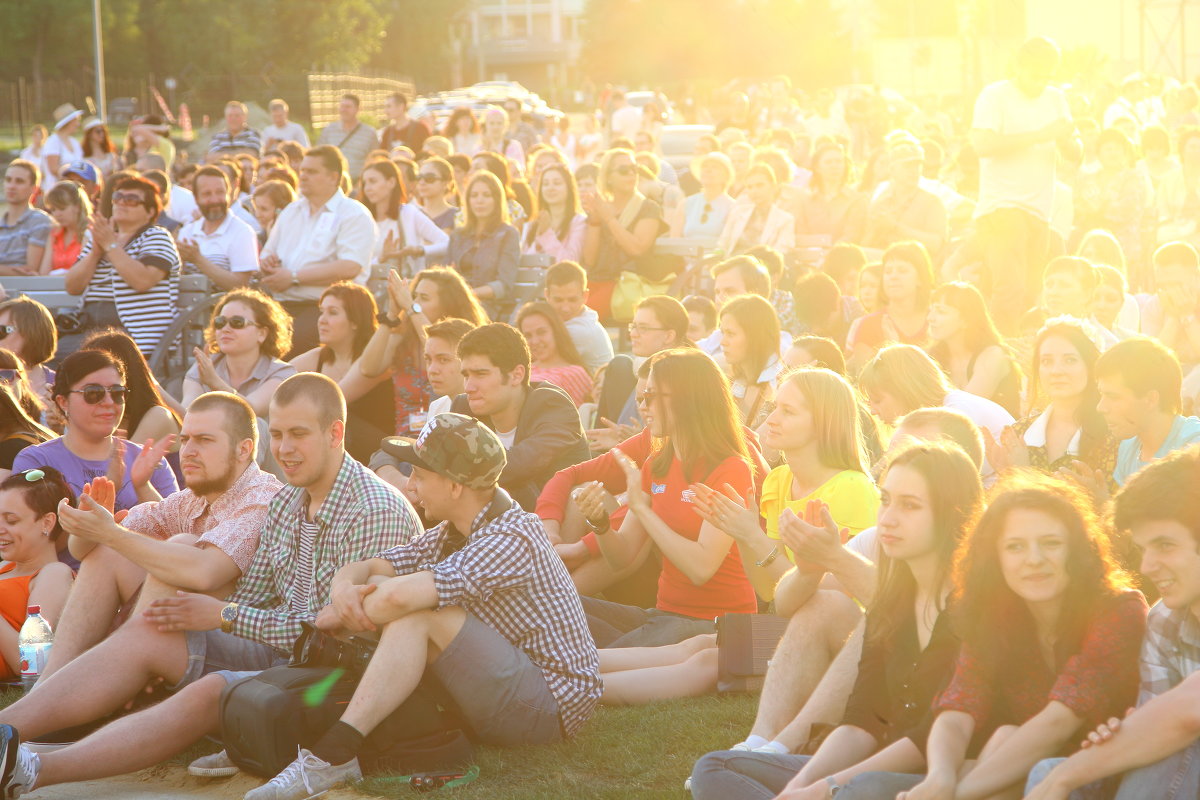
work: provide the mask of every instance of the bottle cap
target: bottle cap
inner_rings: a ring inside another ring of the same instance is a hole
[[[30,605],[27,609],[27,614],[40,614],[41,609],[41,605]]]

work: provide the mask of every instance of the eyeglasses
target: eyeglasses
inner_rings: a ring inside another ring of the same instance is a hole
[[[0,383],[11,384],[15,383],[21,378],[21,372],[16,369],[0,369]]]
[[[652,332],[665,332],[667,329],[659,327],[654,327],[642,324],[632,323],[628,323],[628,330],[630,334],[639,334],[639,335]]]
[[[113,193],[112,198],[113,205],[132,206],[141,206],[145,205],[145,200],[140,192],[124,192],[118,191]]]
[[[418,175],[417,182],[426,183],[431,183],[440,182],[444,180],[441,176],[434,174],[423,173]]]
[[[227,317],[221,315],[214,318],[213,323],[214,330],[221,330],[228,324],[233,330],[241,330],[248,326],[253,327],[260,327],[255,323],[241,316],[235,316]]]
[[[89,384],[78,390],[70,390],[70,393],[77,393],[82,395],[85,403],[89,405],[96,405],[103,401],[106,393],[111,397],[113,402],[117,404],[124,403],[127,387],[120,385],[114,385],[107,387],[97,384]]]
[[[703,208],[700,223],[705,225],[708,221],[709,215],[713,211],[711,203],[705,203]]]
[[[18,330],[15,326],[7,325],[0,325],[0,340],[4,339],[10,334],[14,333]]]
[[[610,174],[613,173],[623,176],[629,176],[635,174],[637,170],[635,166],[626,164],[614,167],[609,170]]]
[[[656,400],[668,398],[670,395],[663,392],[651,390],[646,390],[636,396],[637,402],[638,404],[647,406]]]

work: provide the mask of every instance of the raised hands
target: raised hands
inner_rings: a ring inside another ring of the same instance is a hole
[[[803,560],[823,567],[837,558],[849,536],[849,530],[838,526],[831,513],[827,504],[819,500],[810,500],[802,516],[796,514],[790,509],[786,509],[780,514],[779,529],[782,541],[795,555],[797,561]]]
[[[1005,426],[998,442],[987,428],[980,428],[984,438],[987,459],[992,468],[998,473],[1012,469],[1028,467],[1030,463],[1029,449],[1020,435],[1016,433],[1012,426]]]
[[[154,472],[176,439],[176,435],[171,434],[157,441],[148,438],[143,445],[141,451],[135,460],[130,470],[130,478],[132,485],[136,488],[144,487],[151,479]]]
[[[694,494],[693,505],[701,519],[719,529],[740,542],[749,542],[764,534],[759,524],[759,513],[753,490],[747,498],[742,498],[729,484],[725,484],[717,491],[702,483],[696,483],[690,487]]]

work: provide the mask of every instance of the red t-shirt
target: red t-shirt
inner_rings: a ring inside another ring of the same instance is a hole
[[[737,546],[735,542],[714,575],[704,584],[697,586],[665,556],[659,579],[656,608],[700,619],[710,620],[724,613],[735,612],[753,613],[757,611],[756,595],[743,569]],[[651,508],[673,532],[693,541],[698,539],[702,523],[692,504],[692,494],[688,486],[697,481],[686,479],[680,460],[675,458],[667,474],[662,479],[652,475],[653,459],[649,459],[642,467],[643,488],[651,495]],[[703,478],[702,482],[711,487],[720,487],[727,483],[742,497],[748,496],[753,485],[751,469],[741,458],[730,456]]]

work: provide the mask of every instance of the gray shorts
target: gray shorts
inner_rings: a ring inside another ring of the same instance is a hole
[[[170,691],[177,691],[211,673],[220,673],[228,683],[257,673],[270,667],[287,664],[289,659],[270,646],[218,630],[208,631],[188,631],[186,637],[188,652],[188,666],[182,679]]]
[[[463,627],[445,650],[430,667],[431,674],[457,707],[464,722],[478,741],[487,744],[510,746],[556,742],[563,739],[558,703],[548,686],[542,672],[523,651],[474,615],[467,613]]]

